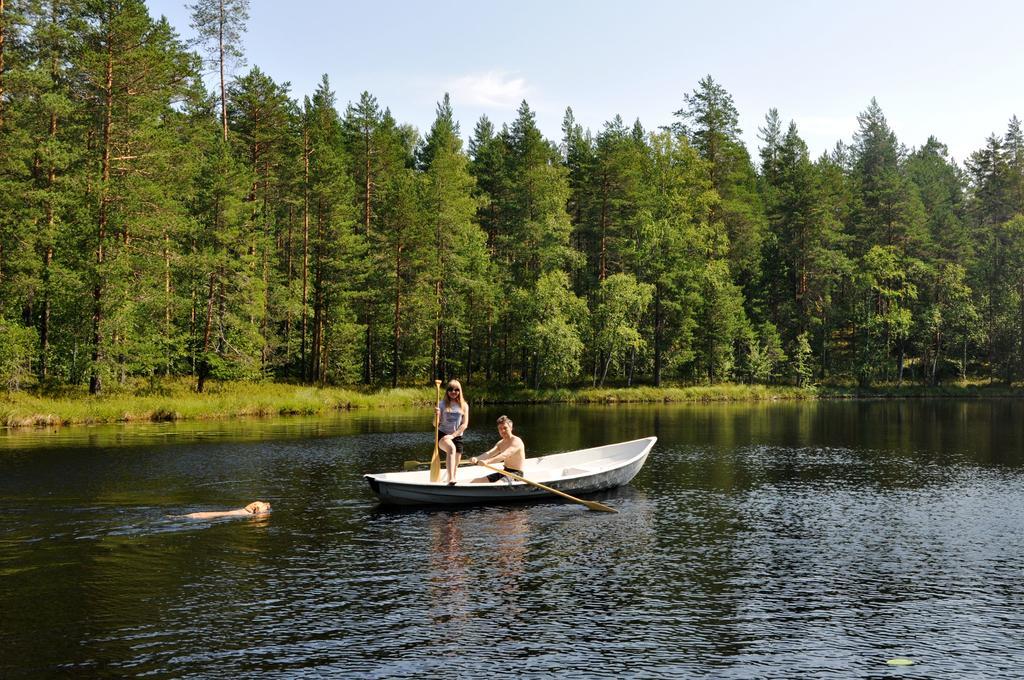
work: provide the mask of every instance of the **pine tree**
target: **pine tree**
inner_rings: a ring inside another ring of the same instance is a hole
[[[568,171],[568,180],[570,191],[570,197],[567,206],[573,229],[572,244],[574,249],[580,252],[587,252],[593,248],[588,247],[587,225],[584,218],[588,212],[591,199],[589,191],[590,178],[593,172],[594,146],[589,131],[585,132],[582,127],[577,123],[572,109],[567,107],[563,120],[562,129],[563,134],[562,145],[563,161]],[[581,276],[577,283],[577,289],[585,288],[585,279]],[[586,270],[579,270],[578,274],[583,275]]]
[[[638,213],[643,203],[642,193],[644,186],[642,181],[643,163],[646,152],[642,143],[638,145],[620,116],[615,116],[597,136],[588,190],[592,200],[583,229],[589,236],[589,279],[598,285],[614,273],[627,272],[636,274],[637,266],[636,253],[634,248]]]
[[[406,132],[399,128],[388,110],[381,110],[375,97],[364,91],[356,104],[349,104],[344,115],[342,131],[343,144],[349,163],[349,172],[356,186],[355,203],[359,209],[360,227],[364,239],[373,240],[378,227],[376,214],[385,201],[381,187],[387,186],[391,176],[412,164],[412,154],[406,144]],[[359,323],[364,327],[364,339],[362,381],[369,384],[376,381],[381,373],[378,366],[387,360],[391,343],[387,333],[388,302],[379,293],[385,285],[384,272],[388,272],[389,262],[378,261],[367,268],[371,277],[364,293],[356,303]],[[369,256],[376,259],[378,252],[371,250]]]
[[[1014,114],[1009,121],[1007,131],[1004,137],[1004,146],[1009,176],[1009,202],[1014,213],[1024,213],[1024,130],[1019,119]]]
[[[51,306],[50,266],[56,235],[74,201],[65,176],[73,162],[72,144],[74,125],[68,121],[75,117],[66,73],[68,61],[73,57],[74,42],[66,12],[55,2],[45,8],[39,3],[15,3],[0,10],[0,36],[4,43],[4,65],[0,75],[0,181],[0,301],[4,316],[19,320],[8,327],[11,333],[22,333],[18,325],[28,327],[25,332],[43,331],[39,352],[32,358],[40,378],[46,378],[49,368],[49,321]]]
[[[984,352],[994,378],[996,372],[995,367],[1005,364],[1009,349],[1002,333],[1007,304],[1003,282],[1007,275],[1006,255],[1008,245],[1002,237],[1006,234],[999,227],[1010,220],[1014,212],[1013,177],[1002,138],[994,134],[987,137],[985,147],[973,153],[966,163],[968,175],[968,203],[966,212],[972,228],[974,250],[977,256],[971,278],[975,283],[974,287],[983,296],[980,308],[985,329]]]
[[[50,378],[52,359],[52,331],[54,298],[62,294],[72,298],[72,289],[61,290],[55,281],[61,278],[61,268],[79,268],[77,247],[68,248],[72,239],[71,229],[79,201],[84,124],[81,101],[77,101],[71,80],[72,63],[80,53],[83,22],[81,3],[53,0],[40,7],[29,42],[37,66],[25,83],[32,83],[24,122],[35,138],[34,160],[32,164],[35,188],[33,195],[38,201],[38,222],[33,230],[38,270],[38,282],[25,286],[30,296],[39,298],[38,309],[29,314],[37,327],[40,341],[38,371],[39,376],[44,382]]]
[[[779,366],[788,359],[783,349],[782,339],[774,325],[770,322],[766,321],[747,331],[746,346],[746,376],[749,383],[769,384],[777,378],[779,373]]]
[[[543,136],[537,127],[534,113],[524,100],[511,127],[503,129],[498,138],[503,147],[501,158],[503,162],[497,182],[499,189],[497,211],[500,219],[493,227],[491,246],[495,254],[494,263],[502,276],[501,298],[508,299],[534,288],[538,279],[544,274],[557,271],[567,272],[577,265],[578,257],[569,244],[572,226],[566,210],[569,196],[568,176],[557,148]],[[519,310],[506,308],[498,323],[497,337],[500,343],[502,375],[510,380],[517,365],[521,379],[526,380],[531,371],[530,348],[522,337],[513,331],[523,324]]]
[[[196,319],[190,330],[193,338],[198,392],[203,393],[208,377],[230,379],[246,372],[233,370],[249,354],[240,347],[244,338],[251,343],[252,337],[245,338],[245,329],[232,322],[238,318],[235,302],[252,303],[236,287],[245,282],[245,224],[247,216],[243,199],[250,185],[250,178],[240,163],[232,156],[215,128],[207,127],[199,141],[203,152],[202,163],[196,175],[191,208],[194,218],[194,231],[189,240],[192,244],[192,275],[188,281],[194,308],[191,316]],[[256,377],[250,372],[246,377]]]
[[[826,191],[820,169],[810,161],[806,145],[791,121],[785,133],[781,133],[781,120],[773,109],[766,121],[765,146],[762,150],[762,188],[769,226],[765,243],[765,262],[762,274],[770,320],[782,334],[784,344],[791,344],[801,333],[820,330],[833,291],[841,274],[849,269],[842,251],[842,226]]]
[[[799,387],[803,387],[810,383],[814,375],[813,360],[814,359],[808,335],[805,331],[797,336],[790,353],[792,358],[791,369],[791,380]]]
[[[510,185],[510,194],[503,234],[496,245],[505,249],[514,265],[513,277],[518,284],[533,283],[539,274],[557,269],[566,270],[578,261],[569,244],[571,225],[566,210],[569,192],[567,174],[554,145],[543,137],[536,124],[535,115],[524,100],[519,108],[517,117],[510,129],[506,141],[508,146],[506,171]]]
[[[6,83],[6,72],[8,68],[6,59],[7,55],[7,48],[9,36],[13,33],[12,27],[15,23],[16,14],[14,7],[8,7],[6,3],[10,0],[0,0],[0,131],[5,127],[6,100],[7,96]]]
[[[328,380],[351,381],[358,377],[360,370],[360,338],[362,331],[355,317],[355,299],[365,280],[366,237],[356,231],[357,215],[354,203],[354,187],[348,171],[349,161],[345,154],[341,121],[335,106],[335,97],[325,74],[313,97],[309,112],[310,162],[309,185],[313,230],[311,238],[312,315],[310,378],[323,386]]]
[[[479,202],[475,197],[475,181],[469,170],[469,160],[462,151],[458,128],[447,95],[438,105],[436,118],[421,148],[420,161],[425,162],[422,211],[432,229],[434,250],[430,272],[434,301],[435,318],[431,368],[432,377],[442,379],[458,374],[464,376],[470,368],[468,360],[459,358],[459,349],[465,350],[463,357],[471,355],[474,334],[471,325],[480,307],[470,305],[482,298],[481,286],[487,274],[486,236],[476,222],[476,212]]]
[[[227,142],[228,134],[227,77],[233,66],[241,66],[244,62],[241,41],[249,16],[249,0],[197,0],[196,4],[186,6],[192,11],[192,27],[198,34],[197,42],[206,49],[209,61],[216,66],[219,73],[219,85],[222,131],[223,140]]]
[[[509,190],[505,170],[506,157],[508,150],[503,138],[498,136],[491,121],[484,114],[475,126],[473,135],[470,140],[468,150],[471,161],[469,168],[476,181],[476,194],[483,202],[477,212],[481,225],[487,235],[487,243],[490,256],[495,257],[496,237],[505,219],[502,213],[502,208],[507,202],[506,196]]]
[[[813,164],[816,192],[821,204],[818,214],[821,223],[822,240],[818,251],[817,266],[809,280],[808,292],[804,299],[813,313],[812,318],[816,327],[812,338],[820,368],[820,376],[825,377],[833,368],[844,369],[854,366],[851,323],[852,313],[846,314],[853,298],[854,261],[848,256],[851,249],[851,207],[853,203],[853,183],[846,148],[840,143],[832,153],[823,155]]]
[[[481,228],[485,233],[488,258],[492,266],[501,260],[505,253],[499,251],[500,236],[508,220],[507,216],[512,179],[506,171],[510,149],[507,143],[507,132],[496,134],[492,123],[486,116],[482,116],[476,125],[468,146],[470,158],[469,170],[476,181],[475,197],[478,201],[477,217]],[[493,301],[508,291],[508,270],[498,268],[487,285],[487,295],[490,302],[484,306],[484,314],[474,317],[480,321],[473,343],[478,348],[478,363],[482,365],[486,380],[491,380],[496,364],[497,353],[495,349],[498,318],[498,312]],[[475,368],[471,361],[470,368]]]
[[[229,126],[233,134],[234,152],[237,160],[245,166],[252,182],[246,197],[250,216],[247,236],[258,271],[253,273],[262,292],[263,309],[257,315],[263,345],[260,362],[264,371],[291,359],[287,355],[274,358],[280,341],[272,318],[291,308],[290,292],[281,290],[282,280],[290,283],[291,277],[287,263],[291,255],[288,237],[294,216],[293,193],[297,193],[298,175],[291,160],[300,153],[299,138],[294,126],[299,114],[289,97],[287,84],[279,85],[255,67],[247,74],[231,83],[228,89]],[[261,291],[254,288],[251,293],[258,295]]]
[[[390,360],[391,386],[396,387],[403,381],[411,377],[422,377],[428,373],[433,356],[431,345],[435,318],[430,312],[433,300],[429,277],[433,261],[431,249],[433,238],[429,221],[422,213],[420,202],[422,178],[411,168],[391,174],[384,190],[388,197],[378,214],[381,228],[371,237],[372,248],[386,255],[389,266],[384,290],[391,302],[391,353]]]
[[[939,258],[946,261],[967,264],[973,260],[973,246],[962,220],[964,179],[960,170],[948,157],[947,147],[931,135],[924,145],[910,154],[905,163],[906,174],[917,189],[925,215],[929,243],[934,244],[935,250],[927,254],[931,258]]]
[[[87,27],[81,64],[81,73],[92,120],[96,121],[95,174],[88,180],[96,206],[94,228],[94,267],[91,273],[93,295],[90,392],[100,392],[105,376],[125,377],[127,358],[136,356],[150,320],[135,314],[134,307],[145,290],[130,281],[135,273],[148,280],[150,272],[142,270],[153,261],[146,254],[155,241],[154,205],[174,211],[174,183],[159,179],[161,166],[173,171],[172,150],[177,144],[166,123],[172,104],[187,97],[197,73],[196,64],[165,19],[154,23],[141,0],[110,1],[88,0],[86,7]]]
[[[742,132],[738,123],[738,114],[732,96],[709,75],[702,79],[692,93],[684,95],[684,107],[674,113],[681,119],[674,128],[685,135],[707,162],[711,183],[722,199],[713,209],[712,219],[723,222],[727,233],[730,266],[734,279],[742,289],[749,310],[760,306],[758,286],[762,244],[765,229],[763,211],[756,188],[756,175],[747,150],[741,139]]]
[[[907,175],[905,166],[906,152],[898,143],[876,100],[872,99],[868,109],[858,116],[859,130],[855,136],[853,177],[855,186],[853,216],[854,251],[863,270],[871,272],[879,267],[886,271],[893,261],[923,274],[920,262],[933,248],[927,228],[924,208],[917,189]],[[868,285],[874,292],[872,322],[864,328],[869,333],[882,333],[885,342],[867,342],[860,351],[875,352],[879,346],[896,351],[897,378],[902,381],[907,350],[906,342],[912,334],[909,312],[904,306],[890,304],[892,295],[885,291],[904,290],[904,284],[885,283],[889,275],[876,272],[867,278],[881,283]],[[878,355],[872,354],[860,363],[862,376],[877,374],[875,368],[864,368],[876,361]],[[921,281],[907,282],[906,287],[916,290]],[[872,262],[866,261],[870,253]]]
[[[677,373],[694,359],[693,333],[699,304],[700,274],[712,249],[709,241],[712,231],[708,221],[712,204],[719,199],[711,186],[706,164],[684,137],[667,130],[649,135],[649,160],[646,171],[646,203],[640,212],[640,233],[637,243],[638,257],[645,265],[639,269],[639,280],[653,286],[649,336],[653,351],[652,373],[655,385],[660,385],[664,369]]]
[[[997,238],[1005,245],[1005,278],[1001,284],[1000,304],[996,313],[999,321],[993,342],[999,349],[999,362],[992,368],[1006,384],[1011,384],[1024,377],[1024,214],[1019,214],[1010,220],[999,226]]]
[[[357,189],[360,218],[364,235],[368,235],[373,231],[375,206],[378,198],[377,187],[388,174],[406,165],[397,127],[389,111],[382,111],[375,97],[364,90],[357,104],[349,104],[346,109],[343,122],[343,140],[350,164],[350,173],[354,179]]]
[[[449,93],[445,92],[441,101],[437,103],[435,118],[427,135],[416,152],[416,162],[419,169],[428,170],[433,164],[435,159],[438,155],[457,147],[461,150],[461,143],[458,139],[460,134],[459,125],[455,120]]]
[[[930,240],[925,227],[924,211],[919,197],[903,168],[904,154],[887,122],[877,101],[873,98],[868,108],[858,116],[859,129],[855,137],[853,174],[856,182],[854,227],[857,237],[856,254],[862,255],[874,245],[893,246],[905,254],[917,257],[930,250]]]

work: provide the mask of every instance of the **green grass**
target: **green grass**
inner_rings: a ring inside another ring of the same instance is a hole
[[[90,396],[83,390],[78,393],[65,391],[58,395],[35,395],[23,392],[9,392],[0,399],[0,424],[9,427],[43,425],[92,424],[126,422],[190,420],[253,416],[314,415],[343,410],[388,407],[405,407],[430,404],[433,399],[433,390],[426,388],[404,388],[378,391],[338,388],[322,388],[276,383],[211,383],[203,394],[193,392],[190,382],[174,381],[161,384],[158,390],[148,388],[97,396]]]
[[[824,386],[819,389],[821,398],[1003,398],[1019,398],[1024,397],[1023,387],[983,383],[954,383],[935,386],[929,386],[906,383],[902,385],[892,384],[885,384],[862,387],[841,385]]]
[[[485,403],[569,403],[584,404],[607,403],[656,403],[769,400],[784,399],[816,399],[815,388],[799,388],[795,387],[733,384],[719,384],[706,386],[666,386],[660,387],[646,386],[597,388],[593,387],[544,389],[538,390],[522,389],[508,390],[484,388],[471,394],[474,401],[480,400]]]
[[[192,380],[180,379],[120,386],[103,396],[89,396],[84,388],[65,388],[47,393],[9,392],[0,397],[0,425],[8,427],[213,419],[254,416],[317,415],[353,409],[425,407],[433,403],[435,392],[432,386],[374,390],[354,388],[321,388],[282,383],[209,382],[205,394],[194,393]],[[1023,389],[979,384],[953,385],[934,387],[884,385],[865,389],[848,386],[798,387],[730,384],[688,386],[524,389],[491,384],[487,386],[469,385],[466,393],[473,404],[552,403],[588,404],[714,402],[821,399],[950,397],[954,398],[1023,397]]]

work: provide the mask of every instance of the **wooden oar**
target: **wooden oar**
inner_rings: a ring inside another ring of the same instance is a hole
[[[494,467],[481,461],[477,461],[477,465],[490,469],[512,478],[586,506],[591,510],[616,513],[616,509],[598,502],[581,499],[540,483],[532,481],[523,477],[500,468]]]
[[[439,414],[435,413],[434,433],[435,437],[433,453],[430,465],[429,481],[433,483],[439,481],[440,477],[439,444],[438,440]],[[440,388],[441,380],[435,379],[436,396],[435,401],[435,407],[440,401]]]
[[[403,464],[403,469],[406,471],[410,471],[415,470],[420,467],[431,465],[431,463],[427,461],[405,460]],[[458,462],[460,466],[473,465],[468,460]]]

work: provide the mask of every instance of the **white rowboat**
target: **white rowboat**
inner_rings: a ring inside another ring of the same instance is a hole
[[[572,495],[587,494],[614,488],[629,483],[641,469],[657,438],[648,438],[534,458],[527,458],[522,476],[531,481],[540,483]],[[478,466],[459,467],[456,485],[450,486],[444,481],[430,483],[428,470],[371,474],[364,475],[374,493],[385,503],[399,505],[420,505],[500,502],[525,499],[554,498],[553,494],[520,481],[509,483],[506,478],[494,483],[471,483],[471,480],[490,474],[491,470]]]

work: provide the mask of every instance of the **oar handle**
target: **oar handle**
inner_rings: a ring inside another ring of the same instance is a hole
[[[433,461],[425,461],[407,460],[403,462],[403,470],[409,471],[414,470],[420,467],[431,465]],[[458,463],[459,466],[464,466],[473,465],[467,460],[463,460]]]
[[[618,511],[608,506],[595,501],[589,501],[575,497],[553,488],[537,482],[532,481],[521,476],[493,466],[478,460],[476,464],[509,477],[536,487],[565,498],[574,502],[582,504],[593,510],[615,513]]]

